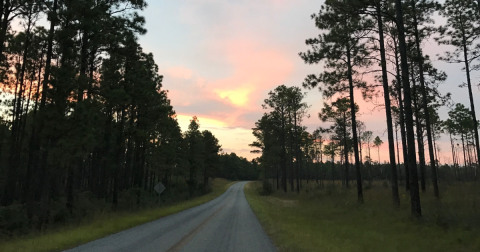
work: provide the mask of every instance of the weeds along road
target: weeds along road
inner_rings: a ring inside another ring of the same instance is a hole
[[[221,252],[237,251],[262,252],[277,251],[270,239],[263,230],[251,209],[245,197],[243,189],[247,182],[240,182],[233,185],[223,194],[219,197],[202,205],[156,220],[86,244],[67,251],[72,252],[111,252],[115,251],[128,252],[139,251],[137,252],[163,251],[172,252],[176,251],[189,252],[205,251],[212,252],[216,251]]]

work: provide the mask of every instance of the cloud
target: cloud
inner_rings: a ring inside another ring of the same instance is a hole
[[[261,104],[267,92],[276,86],[284,83],[290,76],[294,68],[292,63],[281,49],[270,47],[252,39],[239,39],[237,40],[226,40],[218,44],[215,50],[221,52],[225,61],[233,71],[227,76],[219,78],[215,76],[203,75],[201,71],[195,71],[183,66],[179,66],[167,68],[165,78],[166,88],[170,90],[170,97],[175,108],[179,113],[190,114],[200,114],[221,120],[233,127],[243,127],[252,128],[254,121],[246,122],[240,119],[242,115],[262,110]]]
[[[211,129],[219,139],[224,148],[249,157],[248,146],[253,140],[251,129],[264,112],[261,106],[269,91],[281,84],[299,86],[307,74],[321,72],[322,65],[306,66],[298,56],[298,52],[307,50],[305,39],[317,36],[318,32],[309,16],[319,10],[322,1],[310,0],[237,0],[233,1],[215,0],[180,0],[176,1],[155,1],[150,4],[149,16],[147,16],[147,25],[152,24],[144,42],[153,51],[160,68],[160,73],[165,75],[164,87],[170,91],[169,96],[182,124],[187,126],[192,115],[198,115],[202,129]],[[354,97],[361,108],[358,119],[366,123],[367,130],[371,130],[386,141],[385,111],[371,102],[365,102],[357,91]],[[323,98],[317,90],[310,90],[306,100],[311,106],[309,113],[312,116],[303,122],[310,132],[319,126],[326,126],[317,117],[323,105]],[[460,102],[465,95],[465,89],[454,89],[454,99]],[[440,89],[444,91],[461,84],[451,80]],[[388,155],[386,142],[380,149],[382,161]],[[463,80],[463,74],[455,68],[453,80]],[[453,67],[434,60],[435,65],[447,70]],[[434,48],[426,45],[426,51],[434,55]],[[383,97],[379,97],[377,103],[383,105]],[[475,94],[477,98],[478,90],[474,90]],[[371,153],[375,158],[377,153]]]

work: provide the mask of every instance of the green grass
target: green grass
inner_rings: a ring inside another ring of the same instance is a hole
[[[130,213],[119,213],[111,212],[96,216],[87,223],[82,224],[49,231],[41,234],[35,234],[25,237],[17,238],[7,241],[0,241],[0,252],[41,252],[60,251],[80,245],[135,226],[152,221],[165,216],[179,212],[186,209],[191,208],[209,201],[221,195],[233,182],[218,178],[212,181],[212,192],[200,197],[168,206]]]
[[[352,188],[348,190],[331,186],[322,189],[311,183],[304,188],[300,194],[276,192],[270,196],[259,196],[260,181],[247,184],[245,191],[249,203],[261,223],[280,251],[357,252],[361,251],[382,252],[423,252],[427,251],[438,252],[480,252],[480,185],[474,184],[454,185],[442,190],[442,200],[440,204],[431,195],[431,190],[421,195],[424,217],[421,221],[410,218],[408,196],[401,190],[402,205],[400,209],[393,210],[390,193],[390,189],[377,184],[374,188],[365,191],[365,205],[356,204],[356,190]]]

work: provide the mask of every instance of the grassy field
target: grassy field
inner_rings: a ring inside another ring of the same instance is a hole
[[[212,192],[203,196],[169,206],[141,211],[132,213],[116,213],[112,212],[97,216],[92,220],[87,223],[76,226],[67,227],[41,234],[34,234],[29,237],[24,237],[15,239],[8,241],[0,241],[0,252],[41,252],[60,251],[80,245],[135,226],[152,221],[165,216],[179,212],[186,209],[191,208],[209,201],[221,195],[228,187],[234,183],[223,179],[215,179],[212,183]]]
[[[440,203],[433,198],[431,189],[421,196],[424,216],[423,220],[413,220],[409,214],[409,207],[408,196],[401,190],[402,205],[400,209],[394,210],[391,202],[390,189],[379,184],[370,189],[365,191],[365,204],[360,206],[356,202],[356,190],[352,188],[348,190],[342,189],[340,185],[335,186],[329,185],[322,189],[311,183],[305,187],[299,195],[292,193],[275,192],[270,196],[260,196],[259,192],[260,182],[252,182],[247,185],[245,190],[248,202],[267,232],[281,251],[357,252],[361,251],[382,252],[423,252],[427,251],[438,252],[480,252],[480,185],[474,184],[454,185],[446,188],[442,187],[442,199]]]

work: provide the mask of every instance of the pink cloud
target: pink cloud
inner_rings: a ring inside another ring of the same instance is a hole
[[[288,56],[279,48],[268,47],[254,40],[244,39],[242,40],[227,40],[217,44],[216,51],[220,52],[233,70],[231,74],[223,78],[214,78],[207,76],[200,76],[200,73],[182,66],[167,68],[165,82],[174,87],[170,94],[173,105],[190,106],[203,102],[216,101],[232,109],[228,111],[219,111],[213,108],[209,111],[207,107],[202,114],[221,120],[234,127],[239,126],[249,128],[253,126],[253,122],[240,122],[239,117],[248,112],[263,110],[260,105],[263,101],[266,92],[278,85],[283,84],[292,72],[294,67]]]

